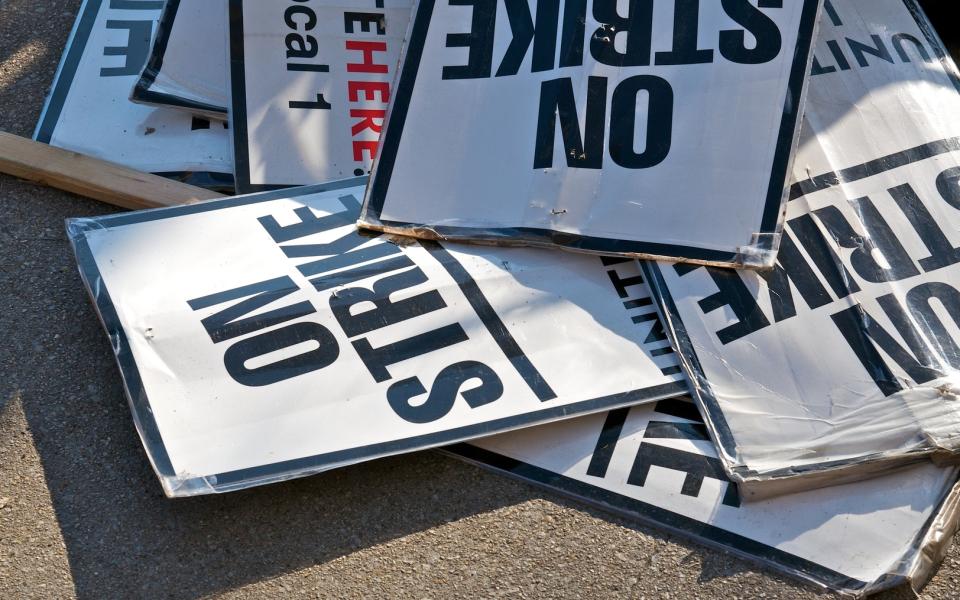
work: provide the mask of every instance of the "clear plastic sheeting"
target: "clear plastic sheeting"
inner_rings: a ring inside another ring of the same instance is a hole
[[[231,116],[238,191],[258,191],[368,175],[377,154],[379,136],[386,120],[388,103],[393,94],[398,60],[410,18],[412,0],[300,0],[229,0]]]
[[[302,476],[343,465],[685,393],[687,386],[660,325],[637,261],[569,255],[534,250],[440,245],[359,233],[355,226],[366,179],[362,179],[177,207],[68,222],[82,276],[112,342],[141,437],[168,496],[222,492]]]
[[[448,448],[457,456],[616,513],[732,553],[838,592],[858,597],[907,583],[917,591],[929,580],[946,551],[957,526],[957,468],[940,468],[928,463],[906,468],[871,480],[783,496],[760,502],[742,503],[735,485],[728,481],[695,405],[677,398],[643,407],[626,408],[478,440]]]
[[[664,264],[646,265],[700,406],[729,475],[750,498],[863,478],[927,456],[954,461],[960,449],[960,190],[960,88],[956,68],[913,0],[851,0],[828,3],[822,17],[803,129],[777,265],[772,270],[756,273]]]
[[[149,55],[152,32],[160,14],[157,2],[110,2],[106,0],[84,0],[35,133],[35,139],[51,145],[93,156],[138,170],[173,176],[197,185],[227,189],[232,188],[233,163],[229,133],[224,123],[212,122],[177,110],[139,105],[129,102],[129,96]]]
[[[227,0],[166,0],[154,37],[149,58],[129,97],[132,101],[145,104],[170,107],[220,120],[227,119],[229,98],[228,65]]]
[[[431,239],[470,240],[503,245],[532,245],[603,254],[670,259],[731,267],[755,268],[773,265],[802,109],[820,0],[784,2],[642,2],[628,5],[607,0],[576,2],[454,2],[419,0],[401,61],[401,70],[360,225],[371,229]]]

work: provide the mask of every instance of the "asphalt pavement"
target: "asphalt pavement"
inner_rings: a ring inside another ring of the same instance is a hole
[[[172,501],[164,498],[134,430],[111,349],[83,289],[62,227],[65,218],[108,213],[115,210],[102,204],[0,175],[0,598],[144,598],[375,597],[406,598],[490,597],[613,598],[819,598],[818,590],[725,554],[609,515],[432,452],[385,459],[300,480],[227,495]],[[35,124],[80,1],[0,0],[0,129],[29,137]],[[960,553],[955,545],[923,598],[957,598]],[[913,598],[903,589],[884,598]]]

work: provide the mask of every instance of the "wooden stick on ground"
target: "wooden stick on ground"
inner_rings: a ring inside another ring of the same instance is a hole
[[[78,153],[64,150],[8,133],[0,131],[0,172],[129,209],[137,209],[163,207],[223,197],[222,194],[131,169]]]

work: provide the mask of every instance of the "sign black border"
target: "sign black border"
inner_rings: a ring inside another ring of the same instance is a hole
[[[753,254],[707,249],[693,246],[623,240],[577,235],[549,229],[527,227],[497,228],[459,227],[437,224],[382,220],[381,216],[398,152],[436,0],[418,0],[416,10],[401,63],[401,71],[388,117],[388,124],[381,138],[381,145],[360,220],[364,225],[401,229],[428,227],[443,239],[480,240],[554,246],[599,253],[640,255],[736,265],[756,262]],[[780,230],[782,210],[785,206],[790,168],[798,135],[809,67],[812,56],[818,17],[823,0],[802,0],[804,4],[772,168],[759,231],[758,249],[776,251],[772,240]]]

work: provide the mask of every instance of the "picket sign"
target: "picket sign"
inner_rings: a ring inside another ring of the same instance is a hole
[[[708,2],[687,1],[630,3],[627,17],[616,0],[511,2],[418,0],[406,43],[382,141],[360,223],[371,229],[426,238],[548,246],[587,252],[666,258],[726,266],[772,266],[778,246],[790,167],[801,116],[820,0],[752,3],[748,1]]]
[[[131,103],[128,97],[149,55],[152,31],[164,2],[148,0],[84,0],[60,63],[57,74],[34,135],[35,140],[138,170],[171,176],[203,187],[232,188],[232,158],[226,125],[195,117],[177,110],[149,107]]]
[[[227,0],[166,0],[152,43],[149,57],[130,95],[132,101],[144,104],[170,107],[220,120],[226,120],[228,109],[228,61]]]
[[[923,464],[867,481],[789,495],[760,502],[743,503],[734,484],[728,481],[696,407],[684,399],[671,399],[651,405],[621,409],[481,439],[447,449],[454,455],[651,526],[656,526],[838,592],[859,597],[908,582],[917,591],[929,580],[944,554],[957,527],[960,487],[956,487],[957,469]]]
[[[231,116],[238,191],[245,192],[272,189],[367,175],[376,156],[379,136],[385,120],[403,38],[408,25],[412,0],[364,0],[347,3],[329,0],[230,0]]]
[[[960,443],[960,186],[960,77],[915,0],[851,0],[828,3],[821,25],[784,233],[775,269],[760,273],[664,264],[646,264],[667,323],[728,474],[750,498],[862,478],[926,456],[956,461]]]
[[[219,200],[194,205],[69,221],[68,229],[84,280],[114,346],[138,429],[166,493],[172,497],[227,491],[305,475],[372,458],[446,444],[554,420],[685,394],[686,384],[660,325],[636,260],[553,254],[540,250],[421,243],[360,233],[355,227],[366,178]]]

